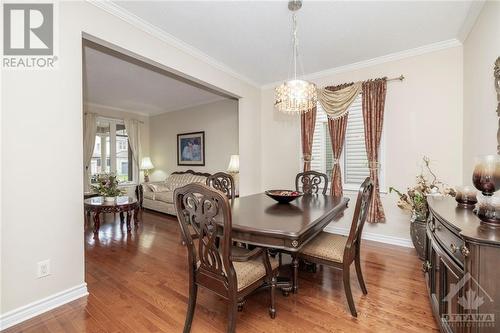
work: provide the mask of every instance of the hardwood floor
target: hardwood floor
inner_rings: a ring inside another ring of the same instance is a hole
[[[80,299],[6,330],[4,332],[182,332],[186,312],[188,287],[186,265],[186,249],[180,245],[179,228],[176,219],[152,212],[143,212],[143,223],[139,229],[127,235],[125,226],[120,227],[119,217],[108,214],[101,228],[99,238],[94,240],[91,225],[87,226],[85,236],[86,264],[86,280],[90,294],[87,298]],[[438,332],[437,327],[432,315],[419,259],[414,250],[372,242],[364,241],[362,247],[362,265],[369,295],[362,296],[355,274],[351,274],[353,294],[358,312],[358,318],[351,318],[343,291],[341,271],[319,266],[316,273],[300,272],[299,293],[286,297],[277,292],[277,316],[274,321],[268,317],[268,293],[261,293],[250,296],[238,318],[237,332]],[[192,332],[225,332],[226,302],[201,287],[199,291]],[[283,270],[282,275],[289,275],[288,270]]]

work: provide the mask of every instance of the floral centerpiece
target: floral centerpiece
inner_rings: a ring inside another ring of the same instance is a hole
[[[423,248],[425,236],[425,226],[429,210],[426,197],[432,195],[446,195],[455,196],[455,190],[439,180],[433,171],[430,166],[430,159],[424,155],[423,160],[423,165],[421,171],[416,177],[416,185],[407,188],[406,194],[392,187],[389,188],[389,192],[395,192],[399,198],[397,206],[402,209],[411,212],[411,225],[410,232],[413,243],[420,257],[424,258]]]
[[[423,160],[423,166],[421,172],[416,177],[416,185],[408,188],[405,194],[391,186],[389,189],[389,193],[394,192],[400,197],[396,205],[400,208],[412,212],[416,218],[425,220],[428,215],[428,207],[426,197],[429,195],[446,195],[455,196],[456,192],[453,188],[449,187],[444,183],[438,180],[437,177],[430,167],[430,159],[424,155]]]
[[[117,196],[124,194],[124,191],[118,187],[119,183],[116,175],[112,174],[99,174],[97,177],[97,185],[92,185],[92,189],[101,196],[105,197],[105,201],[114,201]]]

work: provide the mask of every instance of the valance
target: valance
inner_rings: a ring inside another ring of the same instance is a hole
[[[362,82],[357,82],[340,90],[332,91],[326,88],[322,88],[317,90],[317,94],[318,100],[327,115],[329,119],[336,119],[342,117],[347,113],[349,108],[358,95],[360,94],[362,86]]]

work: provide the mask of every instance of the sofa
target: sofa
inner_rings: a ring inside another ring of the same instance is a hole
[[[211,175],[208,173],[201,173],[190,170],[185,171],[177,171],[169,175],[165,181],[149,182],[143,183],[138,186],[137,195],[142,208],[144,208],[172,215],[176,215],[176,213],[173,194],[175,189],[186,185],[190,183],[194,183],[199,182],[205,184],[207,177]]]

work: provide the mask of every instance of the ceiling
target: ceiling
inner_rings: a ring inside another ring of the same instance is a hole
[[[303,6],[298,15],[298,33],[304,74],[313,73],[345,65],[460,37],[474,6],[472,1],[321,1],[305,0]],[[228,67],[237,73],[260,85],[285,79],[289,76],[291,45],[291,18],[285,1],[120,1],[113,4],[142,22],[153,25],[169,35],[185,43]]]
[[[196,84],[147,64],[91,42],[85,41],[83,50],[84,54],[84,102],[88,105],[93,105],[148,115],[153,115],[213,102],[228,98],[197,84]]]

